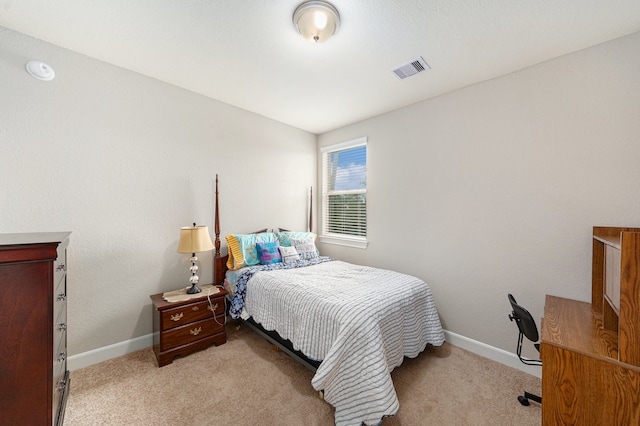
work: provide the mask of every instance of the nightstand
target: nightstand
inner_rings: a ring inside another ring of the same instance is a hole
[[[174,302],[168,302],[163,299],[163,293],[155,294],[150,296],[154,306],[153,329],[154,333],[153,342],[153,348],[160,367],[172,363],[175,356],[185,356],[195,351],[206,348],[212,344],[220,345],[226,343],[225,316],[225,298],[226,292],[223,288],[218,292],[210,296],[210,303],[205,291],[199,293],[198,297],[184,301]]]

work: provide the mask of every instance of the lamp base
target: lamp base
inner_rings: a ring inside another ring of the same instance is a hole
[[[202,290],[200,288],[199,289],[195,283],[193,284],[192,284],[191,288],[188,289],[186,293],[189,294],[193,294],[200,293]]]

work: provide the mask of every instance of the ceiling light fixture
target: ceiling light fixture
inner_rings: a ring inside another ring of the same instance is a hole
[[[307,1],[299,5],[295,10],[293,16],[293,24],[304,38],[312,42],[318,43],[323,42],[330,38],[332,35],[336,33],[339,27],[340,19],[339,13],[335,7],[326,1],[313,1]]]
[[[55,76],[54,70],[48,65],[42,62],[38,61],[29,61],[25,66],[27,72],[32,76],[40,80],[47,81],[53,80]]]

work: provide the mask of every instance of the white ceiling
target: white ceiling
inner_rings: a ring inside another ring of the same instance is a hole
[[[303,40],[293,27],[292,14],[300,0],[0,0],[0,25],[86,55],[201,94],[314,133],[321,133],[479,82],[509,73],[546,60],[640,30],[640,0],[331,0],[341,14],[341,25],[337,34],[325,43],[314,45]],[[421,55],[433,69],[404,80],[398,79],[390,70]]]

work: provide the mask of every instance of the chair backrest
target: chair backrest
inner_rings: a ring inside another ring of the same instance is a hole
[[[515,320],[520,332],[524,334],[527,338],[533,342],[537,342],[539,338],[537,327],[535,322],[532,316],[526,309],[519,305],[511,294],[508,294],[508,298],[513,310],[512,315],[513,319]]]

